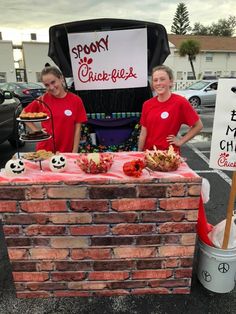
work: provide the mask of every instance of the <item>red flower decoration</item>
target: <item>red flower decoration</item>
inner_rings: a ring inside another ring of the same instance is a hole
[[[142,160],[138,159],[137,160],[133,160],[129,162],[124,163],[123,168],[124,173],[128,176],[140,177],[142,173],[142,171],[145,167],[145,163]]]

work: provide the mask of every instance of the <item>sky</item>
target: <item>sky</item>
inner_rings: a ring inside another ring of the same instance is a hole
[[[189,13],[190,26],[193,26],[197,21],[206,26],[210,25],[214,22],[218,22],[219,19],[226,19],[231,15],[235,15],[235,0],[177,0],[129,0],[125,1],[117,0],[58,0],[54,1],[44,0],[0,0],[0,7],[1,16],[0,25],[0,30],[3,40],[11,40],[15,43],[30,40],[30,33],[37,33],[37,41],[48,41],[49,27],[58,24],[82,20],[101,18],[110,18],[133,19],[159,23],[165,26],[168,33],[170,33],[173,20],[177,7],[180,2],[184,2]]]

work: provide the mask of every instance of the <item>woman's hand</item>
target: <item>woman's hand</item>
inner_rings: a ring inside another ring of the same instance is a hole
[[[182,143],[181,139],[174,135],[169,135],[167,138],[167,142],[172,145],[173,144],[176,146],[180,147],[182,144]]]

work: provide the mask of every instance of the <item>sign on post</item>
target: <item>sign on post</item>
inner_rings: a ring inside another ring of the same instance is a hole
[[[210,160],[209,167],[225,170],[229,170],[236,171],[236,79],[219,79],[218,86],[216,101],[214,121],[213,126],[211,146]]]
[[[214,120],[212,136],[210,159],[210,167],[225,170],[234,171],[232,177],[232,182],[227,209],[226,224],[224,234],[222,249],[227,249],[230,235],[231,224],[236,196],[236,79],[220,79],[218,85]]]
[[[68,34],[68,38],[74,83],[76,90],[89,90],[112,89],[125,88],[142,87],[147,86],[147,28],[141,28],[139,29],[110,31],[79,33],[72,33]]]

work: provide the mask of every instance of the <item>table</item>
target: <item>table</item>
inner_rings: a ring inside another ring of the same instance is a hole
[[[142,152],[114,153],[114,163],[108,173],[99,175],[84,174],[75,163],[78,154],[65,154],[67,161],[67,170],[63,173],[54,173],[49,170],[48,161],[42,163],[43,172],[39,168],[39,164],[25,160],[26,173],[17,177],[7,177],[2,169],[0,173],[0,217],[2,221],[17,297],[25,298],[73,296],[106,296],[136,294],[190,294],[193,260],[195,247],[196,225],[201,187],[201,178],[184,161],[177,171],[167,173],[143,171],[143,175],[139,179],[123,175],[122,166],[125,161],[144,157]]]

